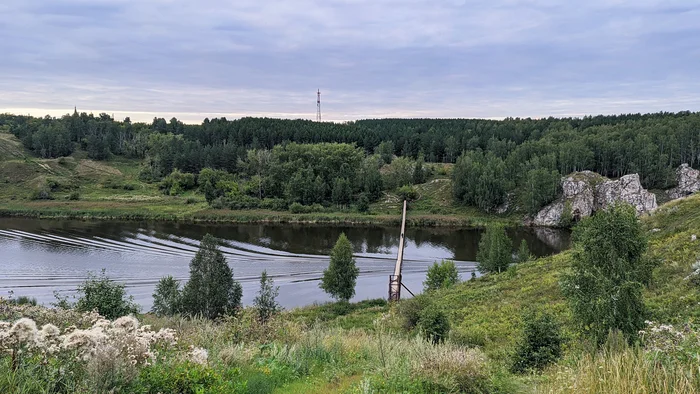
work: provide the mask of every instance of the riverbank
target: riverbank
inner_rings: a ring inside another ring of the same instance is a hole
[[[0,202],[0,217],[19,217],[51,219],[112,220],[163,221],[186,222],[251,224],[258,223],[285,224],[318,224],[395,226],[400,224],[400,210],[396,214],[380,213],[362,213],[349,211],[306,213],[297,214],[283,211],[259,210],[237,210],[211,209],[204,203],[187,203],[188,199],[158,199],[154,202],[143,201],[139,202],[119,201],[10,201]],[[423,211],[410,210],[407,219],[407,226],[428,227],[483,227],[490,223],[498,222],[511,226],[522,224],[517,216],[503,217],[486,215],[475,211],[471,214],[435,214]]]

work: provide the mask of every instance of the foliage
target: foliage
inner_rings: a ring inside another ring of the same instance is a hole
[[[352,245],[345,234],[343,232],[339,237],[334,247],[331,252],[329,267],[323,272],[323,276],[319,286],[327,293],[336,299],[343,301],[347,301],[354,297],[356,281],[359,272],[352,254]]]
[[[152,312],[159,316],[172,316],[180,312],[182,307],[182,294],[177,280],[171,276],[167,276],[160,279],[153,294],[153,303]]]
[[[440,309],[434,308],[426,308],[421,311],[420,317],[418,321],[418,325],[425,339],[430,341],[436,344],[441,343],[448,337],[450,329],[450,323],[445,312]]]
[[[127,296],[124,284],[120,284],[107,277],[103,268],[99,276],[92,273],[88,273],[88,277],[77,289],[78,299],[75,305],[76,310],[83,312],[87,312],[95,310],[101,315],[109,319],[114,319],[126,315],[138,313],[140,308],[133,300],[133,296]]]
[[[532,258],[532,255],[531,255],[526,241],[523,239],[521,242],[520,246],[517,253],[517,259],[518,263],[524,263],[528,261]]]
[[[279,286],[274,286],[274,281],[268,275],[266,270],[263,270],[260,280],[260,288],[258,293],[253,302],[254,307],[257,309],[259,319],[262,323],[266,323],[270,318],[279,312],[281,308],[276,299],[279,294]]]
[[[506,234],[505,229],[502,225],[494,224],[487,227],[479,242],[479,248],[477,253],[478,269],[483,273],[503,272],[512,262],[512,243]]]
[[[195,188],[196,184],[194,174],[180,172],[179,170],[175,169],[159,183],[159,187],[164,194],[173,195],[178,195],[185,191]]]
[[[411,202],[411,201],[415,201],[418,197],[418,193],[416,189],[412,186],[408,185],[407,185],[400,187],[397,191],[397,195],[401,201],[405,200]]]
[[[647,240],[633,207],[623,204],[616,204],[592,217],[584,219],[574,230],[575,243],[572,270],[565,278],[562,284],[563,290],[570,302],[573,314],[581,331],[602,344],[610,330],[621,330],[631,341],[644,326],[645,309],[642,294],[643,286],[650,283],[653,268],[657,262],[646,256]]]
[[[429,268],[426,275],[426,279],[423,283],[425,293],[426,292],[444,288],[448,288],[459,282],[459,275],[456,267],[453,261],[449,260],[442,260],[440,263],[436,262]]]
[[[508,186],[508,182],[505,176],[506,166],[504,161],[490,152],[485,154],[480,151],[470,151],[459,157],[453,171],[453,191],[455,199],[469,205],[476,206],[485,211],[492,211],[504,202]]]
[[[200,316],[211,319],[228,314],[233,314],[241,307],[242,287],[233,277],[233,272],[229,266],[223,254],[218,248],[218,240],[208,233],[202,240],[198,251],[190,264],[190,277],[183,289],[182,300],[182,311],[190,316]]]
[[[532,169],[527,172],[525,180],[520,190],[522,202],[526,212],[532,215],[536,214],[541,208],[555,200],[560,191],[561,177],[560,173],[556,170],[549,170],[540,167]]]
[[[560,219],[559,226],[565,228],[571,228],[575,224],[575,220],[573,215],[572,206],[571,202],[567,200],[564,203],[564,207]]]
[[[529,370],[541,370],[547,366],[555,362],[561,357],[563,340],[560,327],[553,316],[549,313],[545,312],[530,312],[525,315],[524,320],[524,329],[522,337],[519,342],[514,357],[514,361],[511,369],[518,374]]]

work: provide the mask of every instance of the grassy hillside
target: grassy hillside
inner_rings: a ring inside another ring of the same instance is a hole
[[[369,214],[364,214],[348,209],[331,208],[321,213],[293,214],[287,211],[210,209],[201,192],[191,191],[175,197],[161,194],[156,184],[143,182],[139,178],[142,161],[121,158],[105,161],[94,161],[87,158],[85,152],[76,152],[69,157],[57,159],[38,159],[24,148],[12,134],[0,132],[0,215],[28,216],[35,217],[121,219],[182,220],[238,222],[300,222],[397,225],[400,219],[401,199],[394,193],[386,193],[378,202],[371,204]],[[479,226],[494,220],[515,223],[519,218],[488,215],[474,208],[459,206],[453,202],[451,181],[449,177],[450,165],[434,165],[437,171],[434,178],[416,187],[419,197],[411,206],[410,225]],[[51,190],[51,199],[36,199],[36,192],[47,188]]]

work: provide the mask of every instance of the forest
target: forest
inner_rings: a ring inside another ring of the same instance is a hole
[[[60,118],[0,115],[0,127],[4,126],[29,149],[42,158],[54,158],[71,155],[76,149],[84,150],[92,160],[106,160],[116,155],[143,160],[140,178],[148,182],[158,182],[165,194],[177,194],[192,188],[198,188],[214,207],[287,209],[293,207],[300,212],[322,206],[366,208],[367,204],[380,198],[383,191],[409,187],[403,194],[410,196],[410,186],[427,181],[432,169],[427,163],[452,163],[453,194],[457,202],[491,212],[506,202],[524,212],[533,213],[557,197],[560,177],[575,171],[590,170],[612,178],[637,172],[646,189],[664,189],[674,186],[674,169],[684,162],[696,168],[700,163],[700,112],[637,114],[567,118],[483,120],[479,119],[380,119],[338,123],[260,118],[208,119],[197,125],[156,118],[149,124],[115,120],[110,115],[81,113],[77,110]]]

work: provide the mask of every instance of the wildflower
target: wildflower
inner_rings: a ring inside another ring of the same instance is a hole
[[[112,323],[112,326],[116,328],[120,328],[128,332],[132,332],[137,330],[139,326],[139,322],[135,317],[131,316],[124,316],[119,318]]]
[[[32,320],[27,318],[23,318],[16,321],[12,327],[10,331],[10,335],[15,338],[18,343],[24,343],[33,342],[37,334],[37,330],[36,323]]]
[[[188,357],[189,361],[198,364],[203,365],[207,365],[208,359],[208,353],[206,349],[201,348],[197,347],[193,347],[190,351]]]

